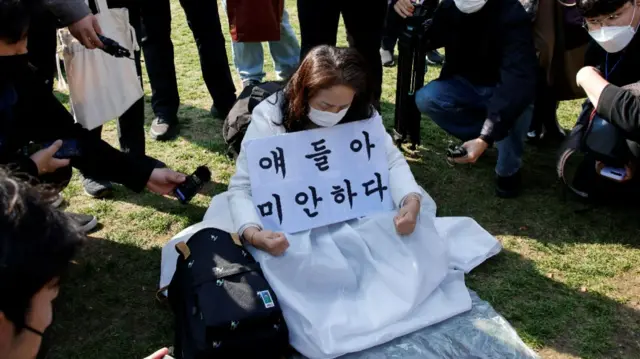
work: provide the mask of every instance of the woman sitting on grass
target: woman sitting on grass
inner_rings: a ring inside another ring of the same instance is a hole
[[[234,228],[242,237],[248,250],[254,255],[278,297],[291,333],[291,344],[309,358],[332,357],[368,348],[433,323],[433,312],[423,312],[428,298],[446,277],[448,268],[448,247],[434,228],[435,204],[416,182],[405,159],[386,132],[380,116],[372,105],[372,94],[365,63],[356,50],[323,46],[311,50],[284,90],[273,95],[255,108],[237,161],[236,172],[229,184],[229,205]],[[388,186],[396,212],[380,213],[296,233],[276,233],[264,229],[253,202],[246,148],[248,140],[342,124],[362,120],[377,127],[385,137],[382,149],[386,155],[389,174]]]
[[[372,104],[372,94],[363,60],[354,49],[320,46],[311,51],[293,77],[283,93],[278,93],[268,99],[254,110],[251,124],[245,136],[245,140],[307,130],[372,118],[378,115]],[[240,223],[239,234],[251,245],[273,255],[282,255],[290,244],[284,234],[261,230],[260,222],[255,215],[255,211],[245,211],[243,206],[252,203],[251,198],[248,166],[243,146],[237,165],[237,172],[231,180],[229,189],[237,194],[236,199],[243,204],[235,207],[241,209],[233,213],[234,223]],[[398,233],[402,235],[412,234],[420,210],[421,190],[414,178],[406,161],[389,136],[386,145],[386,149],[389,165],[391,190],[395,204],[401,208],[394,222]]]

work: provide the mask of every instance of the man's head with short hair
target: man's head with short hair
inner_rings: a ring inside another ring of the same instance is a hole
[[[73,226],[63,213],[51,207],[50,196],[44,191],[9,176],[4,170],[0,169],[0,358],[25,359],[33,359],[37,353],[41,340],[37,332],[44,332],[51,323],[51,302],[57,296],[59,281],[68,269],[70,262],[84,238]]]
[[[622,26],[631,25],[635,28],[640,20],[640,10],[637,10],[634,18],[634,7],[640,7],[640,0],[577,0],[576,5],[581,14],[585,17],[587,26],[589,30],[596,30],[603,26]]]
[[[30,8],[28,5],[28,0],[0,0],[0,56],[12,55],[26,53],[27,36],[30,20]]]

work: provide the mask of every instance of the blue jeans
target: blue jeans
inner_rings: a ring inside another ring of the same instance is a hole
[[[280,31],[281,36],[279,41],[270,41],[269,46],[270,52],[274,62],[275,71],[279,80],[285,80],[292,76],[299,64],[300,56],[300,46],[293,29],[289,21],[289,16],[286,8],[283,13],[282,21]],[[262,43],[258,42],[232,42],[232,54],[234,63],[241,79],[245,84],[249,81],[256,81],[261,82],[266,75],[263,68],[264,62],[264,57]],[[226,0],[221,1],[226,11]]]
[[[455,76],[444,80],[436,80],[431,82],[417,92],[416,97],[416,103],[419,110],[428,116],[439,126],[450,134],[464,141],[476,138],[480,135],[486,116],[487,105],[493,93],[494,87],[478,86],[474,85],[464,78],[459,76]],[[533,112],[533,105],[529,105],[515,121],[506,138],[496,143],[498,151],[498,160],[495,172],[500,176],[510,176],[516,173],[522,166],[522,157],[524,150],[524,142],[531,120]]]

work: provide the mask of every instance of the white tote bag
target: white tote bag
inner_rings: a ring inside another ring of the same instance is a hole
[[[61,53],[64,63],[71,102],[71,106],[76,122],[80,123],[84,128],[91,130],[121,115],[143,96],[143,92],[135,66],[135,60],[128,58],[116,58],[99,49],[91,50],[86,48],[65,29],[58,30],[58,36],[61,46]],[[129,14],[127,9],[123,8],[109,9],[105,0],[95,0],[98,12],[97,17],[104,36],[112,39],[131,52],[132,58],[135,51],[139,50],[134,28],[129,24]]]

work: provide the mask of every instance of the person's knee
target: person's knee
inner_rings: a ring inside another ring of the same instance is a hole
[[[438,102],[438,98],[440,94],[439,86],[436,80],[431,82],[422,88],[416,93],[415,100],[418,110],[422,113],[428,115],[432,114],[437,111],[439,100]]]

